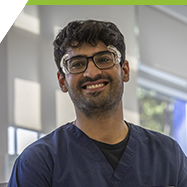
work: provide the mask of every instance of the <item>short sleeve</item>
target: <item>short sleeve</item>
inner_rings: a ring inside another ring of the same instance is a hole
[[[8,187],[50,187],[51,185],[51,178],[47,171],[46,171],[41,167],[37,165],[37,164],[30,160],[23,160],[20,158],[18,158],[15,163],[13,169],[11,177],[8,184]]]

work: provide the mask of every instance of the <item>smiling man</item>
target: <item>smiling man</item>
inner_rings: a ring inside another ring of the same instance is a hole
[[[26,148],[16,161],[13,170],[11,178],[8,187],[61,187],[151,187],[187,187],[187,159],[177,143],[169,137],[147,130],[124,121],[122,104],[123,84],[129,80],[129,65],[127,60],[125,60],[125,45],[123,36],[114,23],[91,20],[85,21],[75,21],[71,22],[63,29],[58,34],[54,42],[54,51],[55,59],[58,69],[57,75],[62,92],[68,92],[74,105],[76,113],[76,120],[66,124],[57,129],[53,132]]]

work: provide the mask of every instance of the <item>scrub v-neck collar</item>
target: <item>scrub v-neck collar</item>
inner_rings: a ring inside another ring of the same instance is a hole
[[[119,162],[115,171],[114,170],[109,163],[103,154],[94,142],[82,131],[77,127],[71,123],[68,124],[68,129],[70,133],[74,135],[75,138],[76,136],[77,141],[79,141],[89,150],[96,162],[100,164],[101,169],[108,180],[109,181],[116,187],[120,185],[124,178],[124,177],[128,171],[129,166],[130,167],[134,153],[137,143],[137,135],[138,135],[132,124],[131,125],[131,130],[128,142],[125,150]]]

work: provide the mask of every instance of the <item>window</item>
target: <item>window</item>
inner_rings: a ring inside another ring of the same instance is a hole
[[[142,87],[139,86],[137,90],[138,102],[140,117],[140,123],[143,127],[160,132],[161,133],[168,135],[175,139],[180,145],[185,153],[187,154],[187,104],[186,102],[179,99],[168,96],[165,95],[153,90]]]
[[[13,127],[8,127],[8,151],[9,155],[14,155],[15,153],[15,128]]]
[[[17,152],[18,156],[28,145],[37,140],[38,136],[38,133],[34,131],[23,129],[18,128],[16,131],[16,136]]]
[[[183,78],[145,65],[139,64],[139,68],[138,77],[137,81],[139,86],[137,90],[138,103],[139,103],[140,122],[141,126],[158,131],[162,133],[170,136],[176,140],[179,144],[185,153],[187,154],[187,80]]]
[[[21,154],[21,153],[27,146],[40,138],[41,138],[46,135],[46,134],[31,130],[21,128],[13,127],[10,126],[8,129],[8,154],[11,155],[17,155]]]
[[[170,136],[173,136],[173,107],[174,107],[172,98],[169,98],[155,91],[146,89],[142,87],[138,87],[137,93],[138,97],[138,103],[140,115],[140,122],[141,126],[157,131]]]

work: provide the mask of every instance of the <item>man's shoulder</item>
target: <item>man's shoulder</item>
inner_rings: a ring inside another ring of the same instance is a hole
[[[135,137],[141,144],[148,145],[150,148],[152,146],[161,147],[159,148],[163,147],[163,149],[173,150],[178,148],[178,144],[172,137],[162,134],[162,133],[147,129],[143,127],[137,125],[131,124],[132,133],[132,136],[137,136]]]
[[[56,171],[62,171],[61,167],[66,167],[66,161],[70,160],[69,159],[69,155],[68,152],[73,150],[73,152],[75,147],[76,149],[79,142],[78,140],[77,142],[77,138],[81,137],[81,133],[72,123],[68,123],[64,125],[63,125],[47,135],[36,141],[27,147],[18,157],[15,162],[14,168],[14,172],[15,176],[18,172],[21,179],[24,175],[25,181],[27,177],[30,178],[30,176],[25,176],[32,174],[31,178],[39,173],[45,176],[47,179],[51,177],[51,173],[55,170]],[[74,147],[74,148],[71,147],[73,143]]]
[[[65,150],[67,142],[68,141],[70,137],[68,132],[71,125],[72,124],[68,123],[64,125],[63,125],[56,129],[52,132],[39,139],[24,149],[26,150],[23,151],[19,157],[20,159],[25,160],[30,160],[32,157],[32,160],[35,160],[35,158],[40,158],[41,160],[48,157],[48,159],[52,158],[54,153],[58,150],[58,151],[62,149],[62,150]],[[60,147],[61,149],[59,149]]]
[[[150,137],[155,138],[159,137],[160,138],[168,139],[168,138],[173,141],[173,139],[167,135],[161,133],[150,129],[148,129],[144,127],[130,123],[132,129],[136,131],[138,134],[143,135],[143,134],[147,136],[145,137]]]

